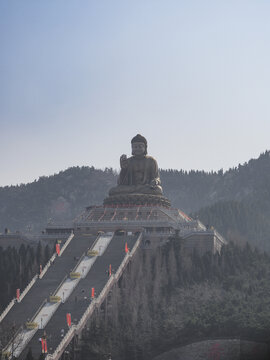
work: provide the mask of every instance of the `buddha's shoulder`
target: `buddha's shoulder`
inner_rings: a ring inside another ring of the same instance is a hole
[[[156,164],[156,159],[154,157],[146,155],[145,158],[150,162],[155,162]]]
[[[156,164],[156,160],[152,157],[147,155],[141,158],[135,157],[137,156],[132,156],[129,158],[127,159],[132,162],[134,161],[136,162],[140,161],[155,162]]]

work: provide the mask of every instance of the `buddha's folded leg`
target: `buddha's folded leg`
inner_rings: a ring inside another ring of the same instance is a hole
[[[109,194],[110,196],[122,194],[132,193],[136,192],[136,186],[130,185],[119,185],[110,189]]]

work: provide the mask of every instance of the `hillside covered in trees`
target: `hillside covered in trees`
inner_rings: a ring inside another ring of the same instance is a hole
[[[99,359],[111,352],[114,358],[139,360],[150,359],[168,350],[200,339],[216,337],[240,337],[269,343],[270,315],[269,311],[270,295],[269,279],[270,273],[270,258],[268,253],[260,250],[269,250],[270,210],[270,152],[266,152],[257,159],[225,172],[209,173],[198,171],[188,171],[160,170],[165,195],[172,200],[173,205],[199,218],[206,224],[213,225],[232,242],[222,250],[221,254],[209,254],[199,257],[195,251],[191,256],[183,252],[180,238],[173,238],[167,245],[152,251],[139,251],[130,267],[109,297],[107,306],[96,312],[94,319],[84,332],[79,348],[81,359]],[[51,218],[55,222],[70,221],[87,206],[93,204],[101,204],[110,187],[114,186],[117,175],[112,169],[100,170],[88,167],[75,167],[49,177],[43,177],[31,184],[0,188],[0,219],[2,228],[7,227],[13,230],[23,230],[30,225],[34,231],[40,231]],[[39,264],[45,264],[51,254],[49,248],[44,248],[40,245],[34,249],[23,245],[19,250],[8,248],[4,250],[0,248],[0,305],[2,310],[15,294],[16,287],[23,289],[39,268]],[[247,239],[252,246],[246,244]]]
[[[203,171],[193,171],[161,170],[161,179],[165,195],[171,200],[173,206],[179,208],[195,217],[199,217],[205,224],[214,225],[227,239],[237,241],[248,240],[253,244],[263,249],[270,251],[270,154],[267,150],[257,159],[253,159],[242,165],[225,172],[221,171],[208,173]],[[24,231],[30,227],[34,233],[43,229],[50,220],[56,223],[69,222],[82,212],[86,206],[102,204],[103,200],[108,195],[108,190],[116,184],[117,178],[116,172],[111,169],[99,170],[92,167],[73,167],[52,176],[40,178],[32,183],[0,188],[0,229],[9,228],[13,231],[19,230]]]
[[[171,349],[204,339],[231,338],[239,338],[269,344],[270,334],[270,285],[269,281],[270,271],[270,256],[266,253],[261,253],[247,244],[242,247],[231,243],[223,248],[221,254],[206,253],[201,257],[195,251],[191,254],[184,251],[181,238],[173,237],[167,244],[151,251],[140,249],[131,263],[100,309],[96,311],[85,329],[79,342],[76,346],[76,358],[97,360],[108,358],[108,354],[112,354],[112,359],[127,360],[149,360]],[[22,246],[19,251],[12,249],[0,250],[1,275],[8,273],[8,276],[2,275],[0,281],[0,302],[2,309],[14,295],[17,287],[23,288],[37,271],[40,263],[45,263],[50,255],[49,249],[39,246],[35,249]],[[73,359],[72,343],[66,353],[66,359]],[[0,327],[0,338],[6,336],[5,331]],[[33,360],[29,353],[27,359]]]
[[[107,303],[102,310],[95,313],[95,317],[84,331],[82,340],[80,344],[80,358],[96,360],[104,358],[106,354],[111,353],[113,359],[126,360],[148,360],[170,349],[203,339],[230,338],[239,338],[269,343],[270,335],[270,285],[268,280],[270,275],[270,257],[266,254],[261,254],[247,244],[242,248],[231,243],[223,249],[221,254],[214,255],[209,253],[200,258],[195,252],[191,255],[186,254],[181,247],[181,239],[174,238],[166,245],[151,252],[142,250],[138,252],[130,270],[125,272],[121,282],[114,289]]]
[[[48,245],[44,246],[40,242],[36,247],[21,245],[19,249],[11,247],[4,249],[0,246],[0,314],[10,301],[16,294],[16,289],[20,289],[21,293],[35,275],[40,272],[40,265],[43,266],[47,263],[52,254],[52,250]]]

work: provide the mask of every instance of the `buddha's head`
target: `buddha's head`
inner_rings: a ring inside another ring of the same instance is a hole
[[[137,156],[142,156],[147,154],[147,141],[142,135],[138,134],[131,140],[132,150],[132,155]]]

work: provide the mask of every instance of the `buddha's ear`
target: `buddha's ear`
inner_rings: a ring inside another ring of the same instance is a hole
[[[147,143],[145,146],[145,150],[144,155],[147,155]]]

